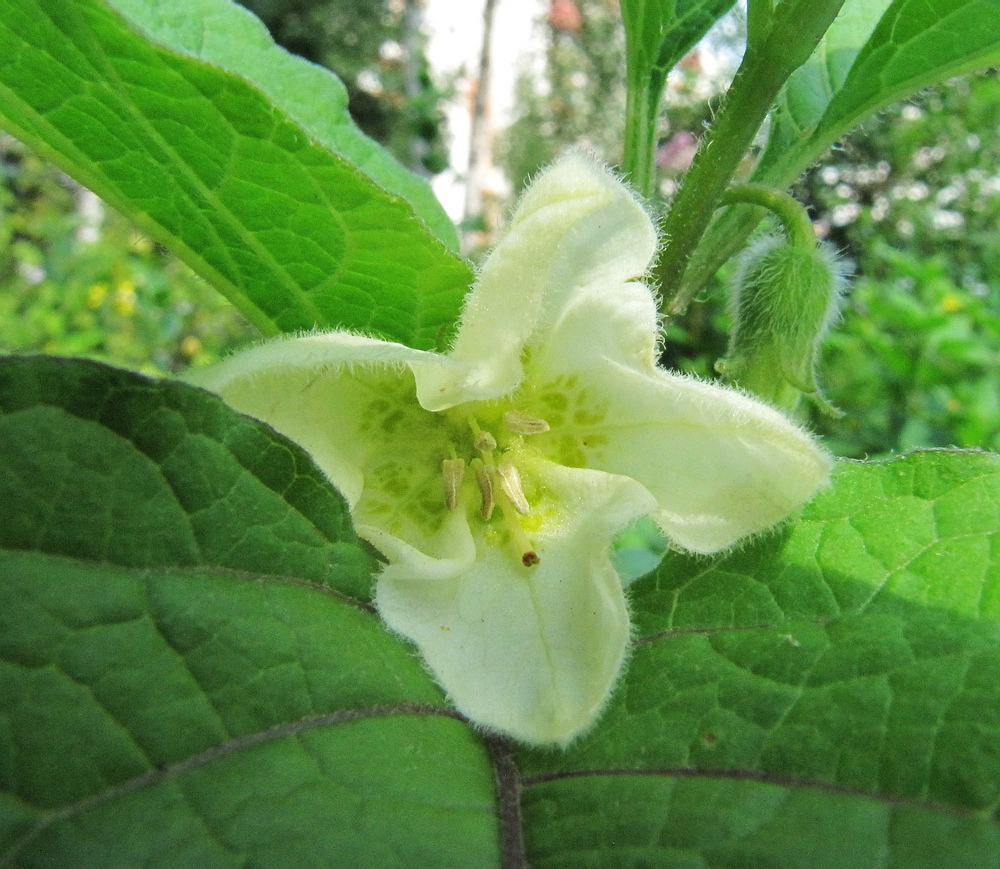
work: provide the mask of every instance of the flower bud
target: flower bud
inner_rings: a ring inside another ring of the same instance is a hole
[[[737,269],[731,297],[734,325],[726,358],[715,364],[720,374],[781,409],[793,411],[804,393],[825,412],[835,415],[840,413],[826,401],[816,381],[815,366],[821,341],[838,315],[840,295],[844,284],[843,266],[829,246],[824,244],[796,245],[781,236],[768,236],[760,239],[746,251]]]

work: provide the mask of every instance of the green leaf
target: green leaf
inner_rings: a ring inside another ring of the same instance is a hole
[[[343,503],[300,449],[202,391],[86,362],[30,357],[0,362],[0,759],[0,866],[259,866],[720,867],[979,869],[1000,859],[1000,456],[932,450],[881,463],[843,462],[830,486],[792,525],[727,555],[702,559],[671,552],[656,571],[631,586],[636,642],[626,674],[595,730],[566,751],[527,750],[480,737],[453,712],[409,648],[385,630],[367,600],[374,563],[352,533]]]
[[[45,0],[9,0],[0,23],[0,124],[51,158],[183,258],[266,333],[288,332],[317,327],[358,329],[422,348],[441,348],[456,319],[471,276],[470,267],[427,229],[429,225],[452,246],[455,240],[428,191],[350,125],[341,86],[327,72],[289,56],[269,42],[260,24],[226,0]]]
[[[734,0],[621,0],[621,13],[625,29],[629,69],[641,77],[658,79],[661,85],[675,65],[725,12],[734,5]]]
[[[815,131],[833,97],[843,85],[860,50],[892,0],[874,0],[870,2],[847,0],[838,16],[806,63],[793,73],[783,88],[773,112],[767,146],[758,164],[758,173],[773,165],[791,148],[809,138]]]
[[[787,867],[984,867],[1000,863],[1000,551],[1000,459],[995,454],[922,452],[881,464],[842,463],[833,483],[792,527],[726,556],[710,559],[670,554],[655,573],[632,586],[637,640],[626,676],[598,729],[565,754],[522,751],[517,756],[528,857],[533,867],[647,865],[678,867],[782,866]]]
[[[667,75],[683,56],[733,4],[733,0],[622,0],[621,11],[626,37],[627,82],[626,123],[623,168],[637,190],[645,196],[652,195],[654,183],[654,164],[659,108]]]
[[[446,703],[411,650],[386,631],[367,601],[374,563],[351,529],[345,505],[302,451],[260,423],[238,415],[207,392],[87,362],[34,357],[0,362],[0,642],[0,864],[22,866],[398,866],[402,865],[495,866],[497,845],[492,771],[484,747]]]
[[[995,24],[1000,16],[1000,0],[875,0],[849,0],[810,60],[788,81],[774,117],[771,136],[756,175],[772,183],[789,184],[841,136],[872,113],[919,90],[955,75],[1000,63],[1000,35]]]
[[[787,187],[824,154],[836,140],[874,112],[925,87],[952,76],[1000,63],[1000,33],[994,25],[1000,15],[1000,0],[871,0],[847,0],[840,14],[811,58],[788,80],[773,115],[769,141],[755,171],[754,179],[770,186]],[[742,247],[763,216],[763,210],[736,205],[718,216],[702,239],[676,295],[686,303],[711,282],[720,267]]]
[[[385,191],[408,201],[416,214],[450,250],[458,251],[457,230],[425,181],[400,165],[389,152],[363,134],[354,124],[348,111],[348,92],[335,73],[289,53],[274,44],[265,26],[241,5],[215,0],[188,0],[182,4],[160,2],[155,14],[151,14],[149,0],[106,0],[109,7],[119,12],[128,23],[158,45],[231,71],[262,91],[312,138],[365,173]]]

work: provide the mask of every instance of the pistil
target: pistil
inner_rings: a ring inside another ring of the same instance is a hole
[[[507,527],[511,535],[512,541],[518,551],[523,565],[529,567],[536,565],[540,562],[540,558],[534,548],[521,525],[514,507],[506,497],[500,497],[498,501]]]

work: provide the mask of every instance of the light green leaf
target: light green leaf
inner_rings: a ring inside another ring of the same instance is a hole
[[[683,56],[733,4],[735,0],[622,0],[621,9],[626,35],[629,69],[646,78],[654,77],[662,84],[669,72]]]
[[[755,171],[754,180],[776,187],[787,187],[826,152],[835,141],[874,112],[917,91],[953,76],[1000,63],[1000,30],[995,26],[1000,14],[1000,0],[848,0],[811,59],[788,80],[773,117],[769,141]],[[688,302],[713,279],[721,265],[737,252],[762,218],[764,210],[735,205],[718,216],[702,238],[676,296]]]
[[[902,867],[983,867],[1000,862],[1000,645],[996,642],[1000,627],[1000,457],[984,453],[923,452],[881,464],[843,463],[829,489],[786,531],[716,560],[670,554],[656,572],[633,586],[637,641],[628,672],[599,728],[565,755],[524,752],[518,756],[528,856],[533,867],[647,865],[667,866]]]
[[[328,70],[289,53],[275,45],[263,24],[241,5],[215,0],[189,0],[183,3],[158,1],[152,10],[150,0],[107,0],[108,6],[118,11],[134,29],[146,34],[155,44],[233,72],[261,90],[312,138],[365,173],[384,190],[409,202],[417,216],[452,250],[458,250],[457,230],[425,181],[400,165],[391,154],[362,133],[354,124],[348,111],[348,92],[339,79]]]
[[[326,326],[362,330],[421,348],[442,347],[456,318],[471,277],[470,267],[428,230],[428,223],[450,244],[455,240],[428,191],[350,125],[341,86],[326,72],[278,50],[249,15],[226,0],[50,0],[9,0],[0,19],[0,124],[51,158],[173,250],[229,298],[261,329],[272,334]]]
[[[654,171],[659,109],[667,76],[678,61],[708,30],[721,15],[733,5],[733,0],[622,0],[621,9],[626,39],[627,81],[626,123],[623,167],[633,186],[644,196],[651,196],[654,185]]]
[[[238,415],[208,393],[87,362],[38,358],[6,359],[0,366],[0,785],[0,865],[92,867],[497,865],[493,776],[483,746],[447,704],[408,648],[387,632],[367,601],[374,561],[353,535],[343,502],[303,452],[261,424]]]
[[[892,0],[874,0],[870,2],[847,0],[833,23],[811,56],[786,82],[773,112],[767,146],[758,166],[758,171],[762,171],[776,161],[787,151],[813,134],[831,100],[843,85],[860,50]]]
[[[875,0],[848,0],[840,15],[808,62],[788,80],[775,115],[770,139],[756,174],[773,183],[789,184],[834,142],[870,114],[919,90],[955,75],[1000,63],[1000,33],[995,25],[1000,16],[1000,0]]]

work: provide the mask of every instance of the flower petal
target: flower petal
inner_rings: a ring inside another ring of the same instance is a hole
[[[340,332],[327,332],[297,337],[276,339],[236,354],[216,365],[191,372],[190,380],[221,395],[234,408],[263,420],[307,450],[354,509],[367,485],[371,489],[373,471],[390,463],[425,464],[424,474],[433,476],[433,489],[440,490],[439,472],[441,455],[425,456],[420,452],[448,442],[439,430],[444,420],[421,409],[416,400],[411,369],[448,368],[452,363],[445,357],[396,344]]]
[[[657,519],[673,542],[696,553],[710,553],[725,549],[743,537],[775,525],[810,498],[826,482],[833,460],[820,445],[776,410],[737,391],[666,372],[655,364],[655,306],[649,290],[635,281],[613,287],[591,285],[580,290],[549,333],[547,342],[530,358],[531,410],[548,421],[553,430],[532,440],[552,460],[629,476],[643,484],[660,503]],[[560,408],[549,407],[557,397]]]
[[[616,284],[645,273],[656,249],[656,231],[639,202],[609,170],[587,157],[577,154],[564,157],[536,178],[520,199],[504,236],[486,260],[468,298],[450,357],[467,369],[437,370],[418,374],[418,391],[422,405],[435,410],[472,400],[491,399],[511,392],[522,381],[521,351],[544,335],[570,302],[577,287],[597,283]]]
[[[557,517],[550,517],[531,538],[541,561],[533,567],[523,567],[515,551],[485,539],[496,531],[478,532],[464,562],[432,560],[402,543],[372,541],[388,553],[391,563],[379,578],[376,599],[378,609],[389,626],[417,643],[423,658],[458,709],[474,722],[532,744],[565,744],[587,728],[596,718],[607,699],[621,667],[629,632],[623,589],[608,556],[612,537],[625,524],[656,506],[646,491],[632,481],[604,474],[561,468],[544,463],[531,471],[543,480],[553,503],[566,506]],[[447,547],[457,553],[461,545]]]

